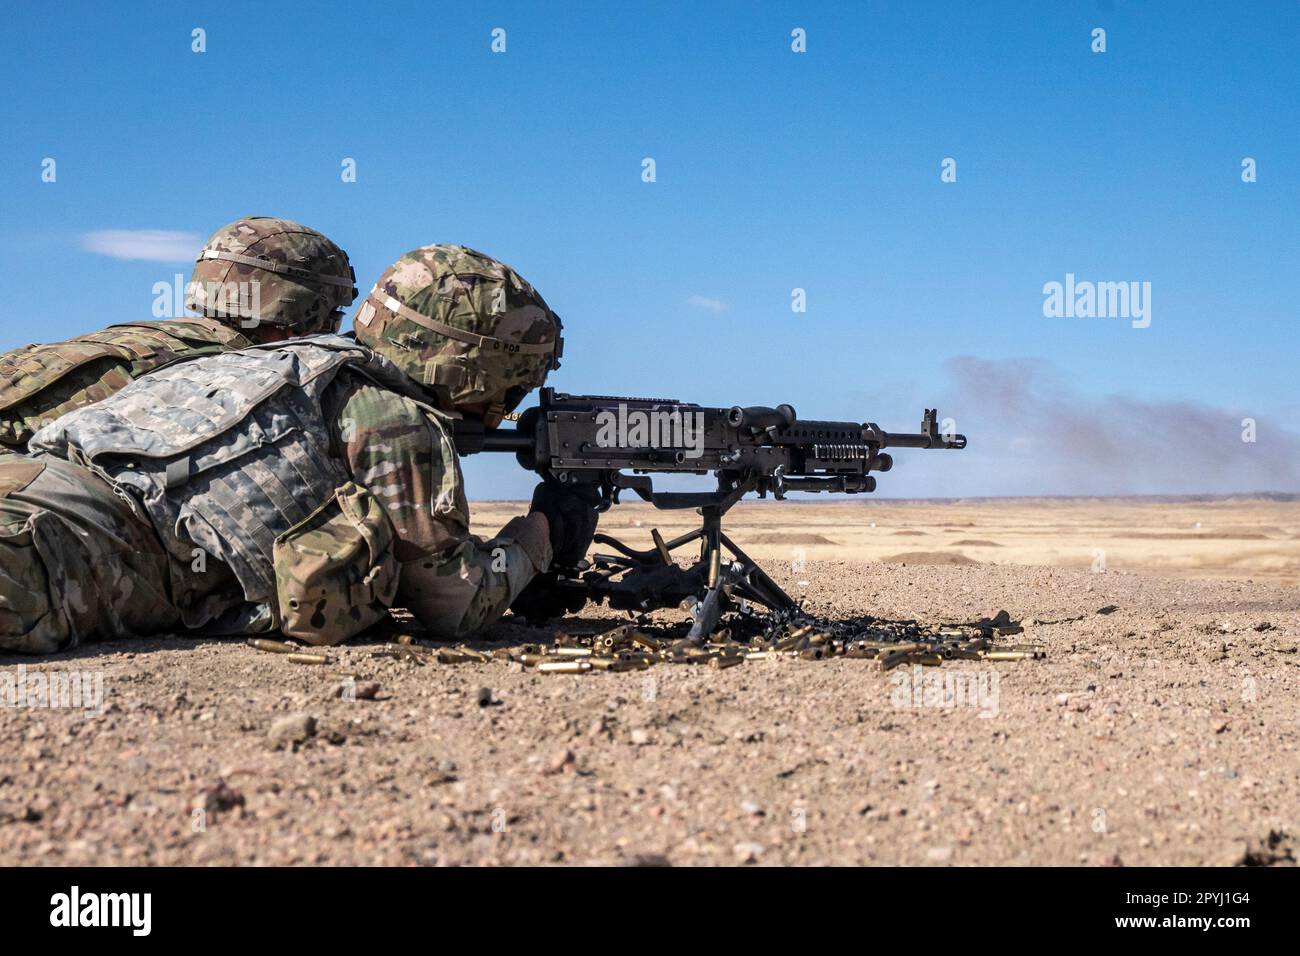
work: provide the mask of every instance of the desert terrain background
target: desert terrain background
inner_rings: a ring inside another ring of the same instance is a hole
[[[232,640],[170,638],[91,645],[48,659],[0,658],[2,669],[102,674],[104,711],[96,717],[73,708],[0,707],[0,864],[868,864],[969,865],[1294,864],[1300,802],[1300,502],[1259,498],[1210,500],[1052,499],[938,502],[754,502],[733,509],[726,530],[814,613],[837,619],[867,614],[957,623],[1005,608],[1048,653],[1044,661],[950,661],[932,671],[982,681],[995,692],[978,706],[929,704],[910,692],[923,676],[861,660],[751,662],[728,670],[661,664],[644,673],[538,674],[509,662],[421,667],[372,656],[394,628],[330,650],[330,667],[303,667]],[[474,646],[486,651],[606,627],[624,617],[590,605],[579,618],[539,631],[508,616]],[[694,515],[629,503],[602,517],[601,530],[648,548],[650,526],[670,537],[690,527]],[[488,535],[525,506],[497,501],[475,505],[476,530]],[[373,699],[341,700],[337,688],[347,675],[378,685]]]

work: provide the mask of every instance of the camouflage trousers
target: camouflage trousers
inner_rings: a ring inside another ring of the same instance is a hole
[[[0,453],[0,651],[47,654],[91,640],[167,632],[178,624],[181,616],[168,599],[168,560],[148,521],[135,515],[106,482],[84,468],[59,459]]]

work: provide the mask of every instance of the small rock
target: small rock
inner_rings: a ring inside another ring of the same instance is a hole
[[[649,732],[643,728],[637,728],[632,730],[630,735],[631,741],[634,745],[641,746],[649,744],[650,740]]]
[[[950,862],[953,852],[951,847],[944,846],[942,847],[933,847],[928,850],[926,856],[927,862],[940,863]]]
[[[759,804],[751,800],[745,800],[740,805],[740,809],[744,814],[752,816],[762,816],[766,813]]]
[[[339,683],[334,690],[334,696],[347,700],[374,700],[381,689],[381,685],[374,681],[356,681],[352,679],[348,679]]]
[[[194,809],[201,809],[210,817],[237,808],[242,812],[245,805],[245,798],[242,793],[230,787],[224,779],[220,779],[214,784],[205,789],[194,801]]]
[[[1064,693],[1056,694],[1055,701],[1056,706],[1063,707],[1067,705],[1069,701],[1069,695]]]
[[[273,746],[277,748],[288,747],[296,749],[298,745],[315,735],[316,729],[316,717],[300,713],[283,717],[273,722],[267,735]]]
[[[574,764],[576,759],[572,750],[565,749],[556,753],[549,762],[546,769],[547,773],[555,774],[563,772],[566,768]]]
[[[738,863],[745,864],[757,862],[758,858],[764,853],[765,849],[763,845],[752,842],[739,843],[735,845],[734,850],[735,857]]]

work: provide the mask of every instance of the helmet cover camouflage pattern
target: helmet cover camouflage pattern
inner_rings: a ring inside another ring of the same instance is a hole
[[[186,308],[237,326],[256,337],[257,324],[289,329],[297,336],[337,332],[343,311],[356,298],[355,278],[347,253],[321,233],[286,219],[251,216],[236,221],[215,232],[201,251],[186,292]]]
[[[484,403],[489,426],[516,406],[529,391],[543,384],[550,369],[558,368],[562,352],[561,321],[531,285],[509,266],[463,245],[436,244],[422,247],[404,255],[379,278],[356,316],[356,338],[394,362],[405,374],[428,389],[442,406],[451,408]]]

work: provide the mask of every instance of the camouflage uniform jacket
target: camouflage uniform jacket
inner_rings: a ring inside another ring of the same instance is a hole
[[[22,451],[36,430],[67,412],[105,399],[142,375],[175,362],[250,346],[252,342],[232,327],[210,318],[190,317],[182,319],[122,324],[59,343],[29,345],[0,355],[0,446]]]
[[[551,557],[538,524],[523,519],[485,545],[468,536],[463,489],[448,427],[437,412],[415,399],[408,381],[385,359],[354,341],[336,336],[321,336],[204,358],[155,372],[95,406],[69,414],[34,436],[33,450],[84,464],[110,482],[149,521],[169,557],[170,590],[187,626],[234,631],[263,630],[294,623],[308,640],[332,644],[365,627],[393,602],[399,560],[402,603],[441,633],[460,633],[491,621]]]
[[[500,617],[534,575],[550,566],[552,553],[545,525],[525,518],[512,519],[493,539],[485,541],[469,533],[469,511],[449,418],[424,403],[380,387],[362,377],[344,373],[327,399],[336,443],[354,481],[368,489],[383,505],[397,532],[396,554],[401,564],[397,603],[413,612],[421,623],[443,638],[460,637],[487,626]]]

